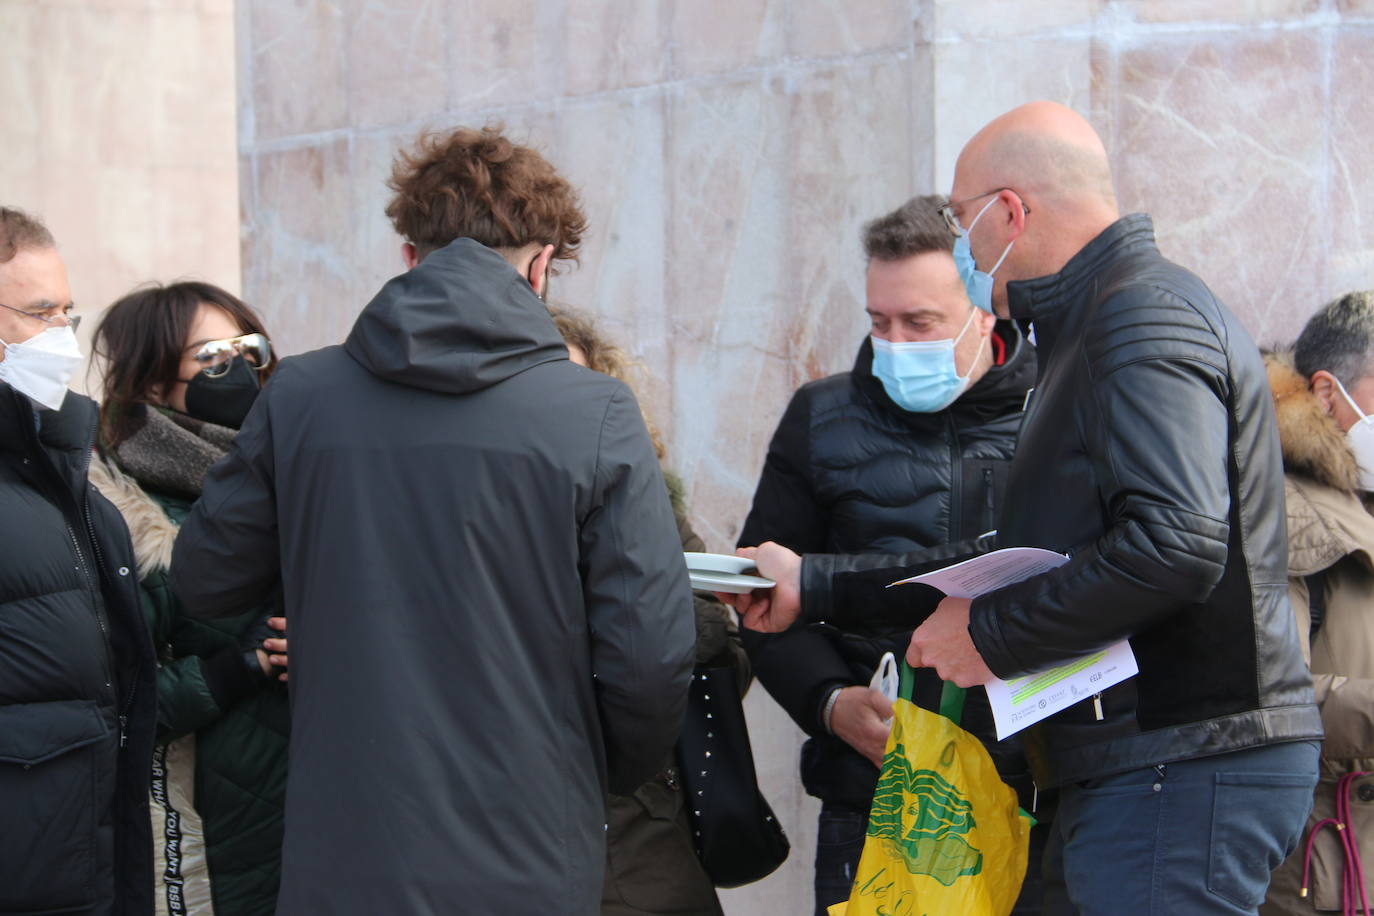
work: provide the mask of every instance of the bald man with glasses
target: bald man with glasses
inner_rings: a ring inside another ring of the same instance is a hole
[[[906,658],[963,687],[1040,672],[1129,639],[1140,673],[1035,725],[1025,740],[1037,786],[1060,789],[1059,807],[1045,859],[1046,912],[1092,916],[1111,914],[1254,914],[1274,869],[1295,847],[1312,801],[1321,723],[1288,600],[1283,475],[1271,398],[1261,358],[1242,325],[1197,276],[1161,256],[1148,215],[1119,215],[1107,153],[1089,122],[1065,107],[1041,101],[1009,111],[977,133],[960,154],[945,218],[957,237],[954,256],[972,301],[1034,327],[1040,362],[997,525],[997,546],[1032,546],[1066,553],[1071,560],[1053,571],[972,599],[945,598],[932,610],[907,597],[906,620],[916,626]],[[762,599],[746,611],[745,626],[776,630],[791,622]],[[889,583],[903,570],[881,570]]]

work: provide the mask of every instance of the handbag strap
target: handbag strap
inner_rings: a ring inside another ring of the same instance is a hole
[[[956,725],[960,725],[967,690],[949,682],[943,682],[938,711],[939,714],[949,719]],[[903,658],[900,666],[899,683],[899,698],[911,702],[914,685],[914,671]]]

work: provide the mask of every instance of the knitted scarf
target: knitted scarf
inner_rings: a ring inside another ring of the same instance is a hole
[[[200,495],[207,472],[228,450],[237,431],[204,422],[174,411],[142,405],[132,407],[131,425],[134,431],[112,452],[118,466],[147,490],[171,493],[193,500]]]

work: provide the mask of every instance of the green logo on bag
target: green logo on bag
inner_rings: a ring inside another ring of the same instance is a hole
[[[971,804],[955,786],[933,770],[914,770],[906,758],[904,746],[898,743],[886,756],[876,791],[866,834],[885,840],[891,853],[903,860],[910,874],[929,876],[948,888],[960,877],[981,874],[983,854],[964,838],[975,825]]]

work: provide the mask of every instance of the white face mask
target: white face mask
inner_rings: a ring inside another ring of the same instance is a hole
[[[50,327],[26,342],[10,344],[0,341],[4,349],[4,359],[0,363],[0,379],[41,405],[53,410],[61,409],[69,383],[84,357],[71,326]]]
[[[1360,419],[1346,432],[1348,442],[1356,458],[1359,469],[1360,489],[1369,492],[1374,492],[1374,416],[1366,415],[1352,399],[1340,381],[1333,375],[1332,377],[1341,393],[1351,408],[1359,415]]]

